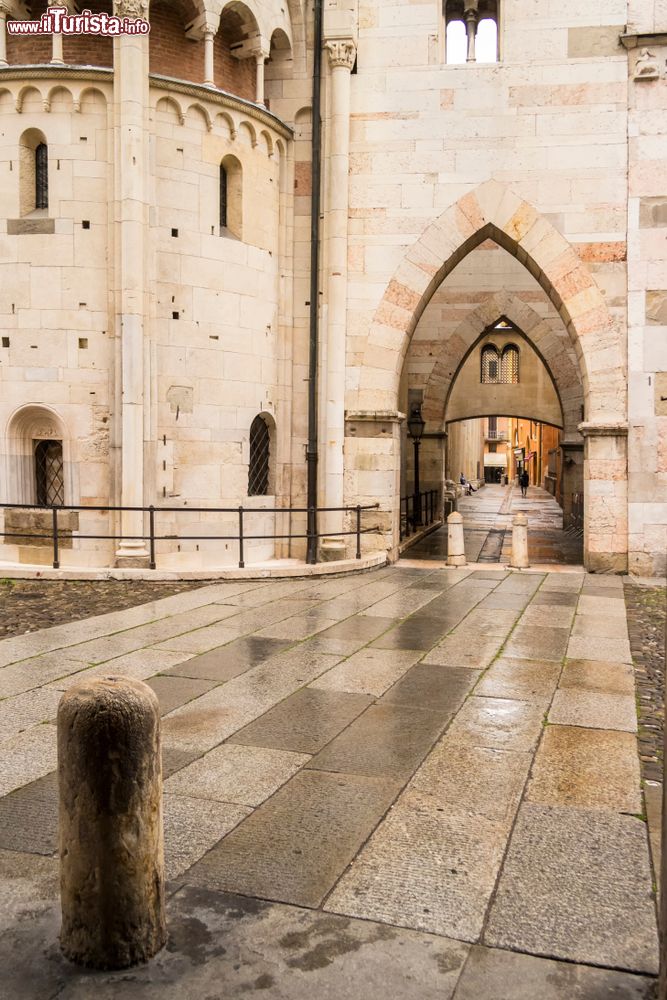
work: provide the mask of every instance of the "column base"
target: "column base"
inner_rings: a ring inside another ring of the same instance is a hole
[[[447,566],[456,567],[465,567],[467,564],[466,555],[453,555],[447,557]]]
[[[346,559],[346,544],[344,540],[339,538],[323,538],[320,544],[319,555],[321,562],[328,562]]]
[[[114,564],[116,568],[149,568],[150,560],[149,553],[143,545],[140,544],[135,546],[129,545],[122,545],[115,554]]]

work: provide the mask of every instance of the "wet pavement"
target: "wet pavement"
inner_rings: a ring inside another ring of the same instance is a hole
[[[518,513],[525,513],[528,519],[529,559],[533,565],[558,564],[581,565],[583,557],[583,537],[581,531],[563,530],[563,515],[561,509],[551,494],[539,487],[529,487],[525,499],[518,487],[486,484],[469,497],[459,497],[457,508],[463,519],[466,559],[471,563],[509,563],[511,555],[511,530],[513,516]],[[404,552],[405,558],[438,561],[447,560],[447,527],[443,526],[422,538]]]
[[[260,992],[271,998],[494,1000],[645,998],[654,996],[657,950],[654,891],[640,778],[634,680],[621,578],[589,576],[580,571],[510,572],[502,568],[452,570],[401,564],[354,578],[216,583],[134,608],[0,641],[0,880],[0,950],[5,974],[0,996],[29,1000],[88,1000],[89,996],[211,1000]],[[166,868],[169,881],[170,944],[155,960],[138,970],[94,974],[68,965],[58,952],[56,747],[54,718],[60,693],[77,680],[101,674],[127,674],[153,685],[162,705]]]

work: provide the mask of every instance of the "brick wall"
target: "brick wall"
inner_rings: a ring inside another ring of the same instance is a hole
[[[43,35],[31,37],[14,36],[7,34],[7,60],[10,65],[22,65],[44,63],[50,62],[52,54],[52,41],[51,36]],[[47,4],[46,0],[35,0],[31,5],[33,19],[39,19],[46,8]]]
[[[214,74],[216,85],[220,88],[249,100],[255,100],[256,78],[255,62],[253,58],[239,60],[233,57],[230,50],[232,44],[241,40],[242,36],[239,29],[233,21],[238,20],[238,16],[230,12],[222,16],[219,30],[215,38],[214,51]]]
[[[104,37],[88,35],[80,35],[76,36],[63,36],[63,53],[65,62],[70,64],[109,67],[113,67],[113,41],[111,37]],[[113,13],[111,0],[86,0],[82,6],[94,13]]]
[[[162,0],[151,5],[151,29],[149,40],[150,72],[199,83],[204,81],[204,43],[190,41],[185,37],[184,26],[194,15],[194,10],[182,9]],[[237,60],[231,55],[230,45],[242,39],[239,27],[228,14],[223,20],[215,40],[214,64],[216,85],[222,89],[251,100],[255,98],[255,59]],[[109,67],[113,66],[113,38],[87,35],[63,37],[63,51],[65,63]],[[10,65],[48,64],[52,57],[52,38],[46,35],[27,37],[7,35],[7,57]],[[112,13],[111,0],[86,0],[86,8],[94,12]],[[34,19],[39,19],[46,8],[47,0],[33,0],[32,11]]]
[[[184,35],[185,18],[177,6],[163,2],[151,4],[150,18],[151,22],[151,30],[149,38],[150,72],[198,83],[202,83],[204,78],[204,42],[191,42]]]
[[[71,35],[63,37],[63,51],[65,63],[109,67],[113,66],[113,45],[111,37],[103,37],[88,35]],[[52,56],[52,39],[50,35],[28,37],[7,35],[7,57],[10,65],[20,65],[50,63]],[[110,0],[86,0],[85,7],[93,13],[105,12],[112,13],[112,6]],[[46,0],[35,0],[31,6],[33,19],[38,20],[46,8]]]

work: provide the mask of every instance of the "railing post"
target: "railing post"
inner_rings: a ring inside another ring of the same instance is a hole
[[[307,562],[310,564],[316,564],[318,560],[317,517],[317,509],[314,507],[307,507]]]
[[[243,527],[244,529],[243,520],[243,507],[239,506],[238,510],[239,516],[239,568],[244,568],[245,564],[244,561],[244,540]]]
[[[356,550],[356,559],[361,559],[361,506],[357,504],[356,513],[356,539],[357,543]]]
[[[153,505],[149,505],[149,537],[150,555],[149,568],[154,570],[156,568],[155,551],[155,520],[154,522],[155,509]]]
[[[57,570],[60,566],[59,557],[58,521],[57,520],[57,509],[54,505],[52,508],[52,525],[53,547],[53,568]]]

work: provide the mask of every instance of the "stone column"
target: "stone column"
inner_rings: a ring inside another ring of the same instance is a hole
[[[166,942],[159,706],[154,692],[144,683],[125,677],[109,677],[84,681],[64,692],[58,708],[58,775],[60,799],[59,847],[60,851],[62,924],[60,940],[62,952],[74,963],[98,969],[118,969],[148,961]]]
[[[584,454],[584,564],[587,571],[602,573],[627,573],[628,564],[627,450],[627,425],[619,423],[604,423],[584,422],[577,427],[585,439]]]
[[[265,103],[265,95],[264,91],[265,87],[264,76],[265,62],[266,56],[264,52],[260,52],[255,55],[256,61],[256,103],[263,106]]]
[[[52,54],[51,63],[57,65],[64,65],[63,44],[63,36],[61,32],[53,32],[52,37]],[[74,3],[70,0],[48,0],[48,8],[57,7],[65,7],[69,15],[75,13]]]
[[[148,139],[147,118],[149,103],[148,68],[148,36],[124,34],[114,38],[114,99],[116,235],[116,331],[120,338],[121,424],[121,480],[120,497],[122,506],[142,506],[144,502],[144,342],[147,312],[145,271],[148,254],[147,240],[148,228]],[[122,539],[115,557],[118,565],[143,565],[148,554],[145,541]],[[114,0],[114,11],[119,17],[138,18],[147,16],[147,0]],[[144,519],[142,512],[122,512],[121,531],[124,536],[143,534]]]
[[[345,389],[348,229],[349,152],[350,138],[350,76],[356,55],[356,47],[351,38],[326,41],[329,56],[330,76],[329,153],[326,180],[326,237],[327,241],[326,314],[327,359],[325,379],[325,435],[324,440],[325,506],[338,507],[343,505],[344,489],[343,485],[345,421],[344,403]],[[325,532],[341,531],[343,514],[327,514],[324,520]],[[323,539],[322,550],[326,549],[327,539]]]
[[[6,22],[8,14],[11,13],[6,4],[0,1],[0,67],[7,66],[6,31]]]
[[[186,30],[186,37],[194,44],[203,42],[204,48],[204,85],[209,86],[215,86],[214,45],[214,40],[219,26],[220,12],[206,11],[189,23]]]
[[[215,86],[214,69],[214,32],[211,30],[206,30],[204,34],[204,84],[211,86]]]
[[[397,560],[399,550],[401,423],[406,419],[403,413],[392,411],[350,411],[346,414],[345,433],[345,473],[346,493],[343,501],[351,506],[379,503],[379,509],[365,512],[362,517],[362,527],[378,527],[380,532],[365,535],[362,540],[363,552],[386,550],[391,561]]]
[[[475,49],[477,25],[478,21],[478,0],[467,0],[464,9],[464,14],[467,37],[467,62],[476,62],[476,53]]]

